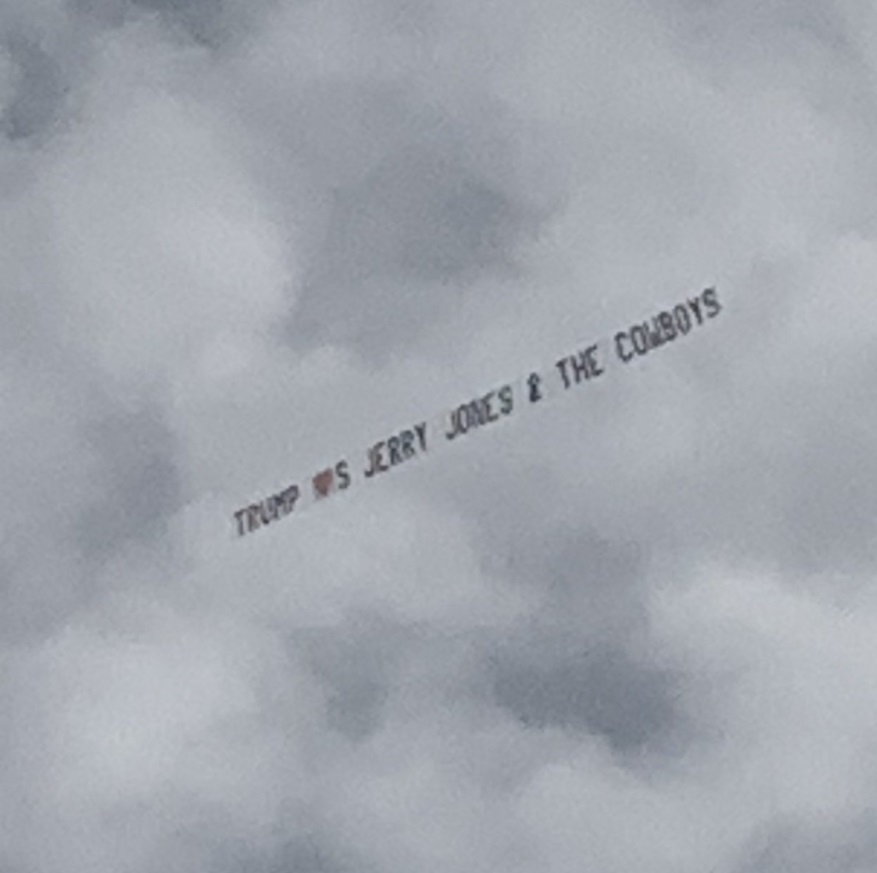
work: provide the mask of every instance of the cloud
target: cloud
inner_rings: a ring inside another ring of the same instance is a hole
[[[0,14],[0,397],[4,426],[0,530],[0,868],[18,871],[478,871],[852,871],[873,865],[874,579],[874,215],[874,15],[851,3],[531,2],[200,2],[82,0],[5,4]],[[365,484],[365,449],[403,428],[593,342],[598,342],[606,376]],[[714,284],[724,311],[701,331],[626,365],[612,357],[611,335]],[[249,537],[235,538],[231,513],[251,500],[306,479],[344,457],[354,474],[353,488]]]

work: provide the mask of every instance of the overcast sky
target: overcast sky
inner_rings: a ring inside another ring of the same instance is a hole
[[[1,0],[0,7],[0,768],[0,871],[15,873],[858,873],[877,869],[877,149],[877,10],[859,0]],[[722,303],[721,317],[627,366],[612,358],[602,379],[366,483],[366,448],[398,431],[713,287]],[[232,513],[345,457],[355,476],[349,491],[242,538]]]

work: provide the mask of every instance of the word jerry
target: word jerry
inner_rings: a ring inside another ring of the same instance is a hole
[[[234,515],[237,522],[238,534],[241,536],[248,532],[252,532],[281,518],[292,512],[300,495],[300,491],[297,485],[292,485],[283,491],[237,511]]]
[[[701,326],[707,318],[712,319],[722,311],[715,288],[707,288],[699,295],[675,306],[671,312],[663,311],[648,321],[633,326],[626,331],[618,332],[615,336],[615,345],[618,356],[625,364],[637,357],[644,355],[690,332],[694,326]]]
[[[418,455],[417,444],[421,452],[426,452],[426,422],[414,425],[412,429],[406,429],[384,441],[379,442],[370,448],[367,453],[368,465],[364,473],[367,478],[386,471]]]
[[[513,394],[511,385],[505,385],[496,391],[489,392],[481,398],[477,398],[459,406],[450,413],[450,428],[445,432],[446,439],[451,440],[474,429],[496,421],[501,417],[509,415],[513,412]]]

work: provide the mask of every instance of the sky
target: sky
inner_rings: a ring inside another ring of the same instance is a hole
[[[877,151],[877,9],[851,0],[5,0],[0,1],[0,484],[0,869],[5,873],[855,873],[877,869],[877,531],[877,294]],[[366,450],[383,439],[599,340],[607,371],[599,379],[365,482]],[[613,334],[714,287],[723,309],[712,322],[625,365],[613,358]],[[343,459],[350,463],[352,488],[251,534],[237,536],[234,511]]]

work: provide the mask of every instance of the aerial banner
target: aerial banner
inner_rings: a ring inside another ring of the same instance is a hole
[[[305,478],[289,482],[276,491],[237,510],[232,516],[236,536],[247,535],[354,487],[359,487],[383,476],[399,466],[431,455],[485,430],[525,409],[551,401],[602,377],[613,360],[626,365],[701,328],[722,311],[716,289],[711,287],[616,333],[611,339],[595,341],[580,347],[556,360],[551,366],[496,386],[430,418],[401,427],[357,452],[351,453]]]

